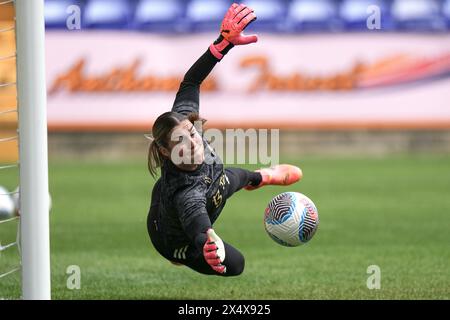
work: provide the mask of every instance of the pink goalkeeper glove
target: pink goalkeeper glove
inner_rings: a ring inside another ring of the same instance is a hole
[[[250,23],[257,19],[253,10],[245,5],[233,3],[227,12],[222,22],[221,27],[220,36],[214,43],[210,45],[210,52],[220,61],[226,53],[235,45],[244,45],[256,42],[258,39],[256,35],[244,35],[242,32]]]
[[[219,273],[226,273],[226,266],[221,265],[225,258],[225,250],[223,242],[220,238],[214,231],[213,229],[208,229],[207,234],[208,237],[203,247],[203,254],[206,261],[211,267],[214,270]]]

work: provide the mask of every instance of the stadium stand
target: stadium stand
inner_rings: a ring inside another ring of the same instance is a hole
[[[410,31],[438,31],[446,29],[445,20],[441,13],[441,2],[436,0],[395,0],[392,5],[391,10],[396,26],[396,29]]]
[[[450,0],[247,0],[246,4],[258,11],[258,23],[250,25],[248,31],[281,32],[293,33],[310,32],[351,32],[356,31],[361,32],[368,31],[366,21],[370,14],[368,7],[374,5],[380,7],[383,31],[418,32],[427,32],[431,31],[440,32],[450,30]],[[78,5],[82,13],[82,28],[121,29],[139,30],[160,33],[179,33],[202,32],[216,30],[232,0],[45,0],[46,27],[50,29],[66,27],[67,9],[70,5]]]
[[[45,11],[45,17],[46,27],[51,29],[52,28],[66,28],[66,22],[68,14],[67,9],[72,5],[77,5],[80,9],[84,9],[84,2],[80,1],[68,0],[46,0],[44,9]]]
[[[135,1],[119,0],[91,0],[86,3],[83,20],[83,26],[98,29],[125,29],[132,26],[132,21],[134,14]]]
[[[220,26],[222,19],[230,4],[230,1],[218,0],[194,0],[187,3],[186,13],[186,17],[190,24],[190,30],[200,32],[204,31],[217,30],[218,26]]]
[[[442,6],[442,13],[446,20],[447,28],[447,30],[450,30],[450,0],[446,0]]]
[[[344,27],[346,31],[363,31],[367,30],[367,17],[372,11],[368,9],[372,6],[377,6],[382,14],[382,30],[387,31],[392,30],[392,18],[390,14],[389,6],[389,2],[385,0],[343,0],[342,4],[340,5],[339,12],[340,19],[343,21]]]
[[[253,9],[257,12],[258,19],[258,23],[254,23],[250,25],[247,29],[250,34],[253,31],[260,31],[281,32],[285,31],[286,25],[287,6],[285,1],[269,0],[249,0],[244,3]]]
[[[338,18],[338,3],[331,0],[293,0],[289,6],[288,21],[288,28],[291,32],[312,31],[335,31],[339,30],[340,26]]]
[[[183,1],[175,0],[142,0],[138,2],[134,18],[134,27],[137,29],[155,32],[181,32],[187,29],[184,17],[185,8],[185,4]]]

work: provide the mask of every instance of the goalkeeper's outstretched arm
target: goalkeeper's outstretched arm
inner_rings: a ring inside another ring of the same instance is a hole
[[[199,102],[200,86],[204,79],[207,77],[214,67],[228,52],[232,48],[236,45],[243,45],[256,42],[258,37],[254,35],[245,36],[242,32],[250,23],[257,19],[253,10],[242,4],[239,5],[234,2],[228,10],[222,22],[221,27],[220,34],[216,41],[210,45],[208,49],[191,67],[184,76],[172,107],[172,111],[187,115],[191,113],[199,113]]]
[[[176,96],[173,106],[172,111],[187,115],[194,112],[199,113],[199,102],[200,86],[203,81],[210,73],[218,61],[211,53],[208,49],[191,67],[185,75]]]

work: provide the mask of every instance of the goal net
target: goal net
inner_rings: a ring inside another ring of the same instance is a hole
[[[18,146],[18,161],[0,164],[0,185],[2,175],[7,171],[17,169],[20,188],[10,191],[0,191],[0,197],[6,205],[5,214],[0,222],[0,227],[8,226],[8,231],[3,232],[0,228],[0,282],[19,273],[21,288],[21,298],[26,299],[50,299],[49,213],[48,188],[47,129],[44,34],[45,34],[44,17],[44,0],[0,0],[0,13],[12,12],[11,24],[0,26],[0,36],[4,39],[6,33],[13,34],[15,41],[15,49],[8,53],[1,49],[0,63],[14,63],[16,72],[15,77],[10,78],[0,76],[0,98],[8,101],[1,104],[0,117],[6,117],[7,121],[0,119],[0,123],[8,123],[8,119],[17,119],[17,133],[0,137],[0,144],[15,141]],[[7,197],[17,198],[15,207],[20,209],[19,213],[8,218]],[[8,95],[1,92],[5,90],[16,92],[16,99],[7,99]],[[11,240],[10,232],[15,222],[17,229],[15,239]],[[15,263],[13,258],[7,253],[13,249],[17,254]],[[7,46],[8,41],[0,41],[0,47]],[[16,105],[8,105],[12,100]],[[7,152],[13,149],[0,149]],[[4,269],[2,262],[7,262]],[[9,239],[3,241],[2,236]]]

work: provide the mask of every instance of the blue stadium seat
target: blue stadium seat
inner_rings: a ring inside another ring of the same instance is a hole
[[[290,5],[287,20],[287,24],[288,30],[295,32],[298,31],[331,31],[338,30],[341,26],[338,13],[338,4],[336,1],[328,0],[293,0]]]
[[[84,5],[83,1],[73,0],[45,0],[44,5],[45,3],[44,10],[45,22],[46,28],[50,29],[57,28],[67,28],[66,22],[69,17],[73,11],[66,12],[71,5],[75,5],[79,7],[81,12]]]
[[[174,32],[183,31],[186,27],[184,24],[184,12],[185,8],[184,3],[180,0],[141,0],[136,7],[134,18],[134,26],[138,29],[159,32]]]
[[[392,29],[392,21],[390,13],[390,6],[386,0],[343,0],[340,6],[339,13],[345,27],[347,31],[368,31],[367,23],[367,19],[372,15],[374,11],[370,10],[370,6],[376,6],[380,9],[381,30],[386,31]]]
[[[450,30],[450,0],[445,0],[442,6],[442,13],[445,19],[446,19],[447,29]]]
[[[391,8],[391,12],[397,29],[401,30],[416,31],[437,31],[446,29],[445,21],[440,11],[440,2],[436,0],[394,0]]]
[[[257,22],[250,24],[246,30],[249,33],[253,31],[266,31],[273,32],[284,31],[286,24],[287,4],[285,1],[275,0],[248,0],[243,2],[249,7],[255,10],[255,12],[257,15]]]
[[[186,17],[189,22],[191,30],[196,31],[215,31],[219,32],[221,22],[225,14],[232,2],[227,0],[193,0],[188,3],[186,10]]]
[[[83,18],[83,25],[90,28],[111,29],[121,29],[129,27],[131,25],[135,3],[125,0],[89,0],[86,5]]]

